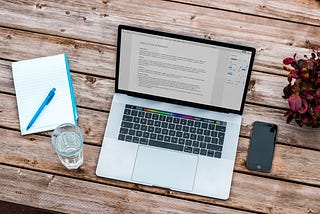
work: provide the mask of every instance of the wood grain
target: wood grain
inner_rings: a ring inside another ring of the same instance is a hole
[[[151,213],[235,213],[246,213],[237,210],[190,201],[153,194],[151,195],[147,193],[95,183],[63,177],[46,173],[42,173],[13,167],[0,165],[0,180],[2,185],[0,187],[0,200],[10,201],[16,203],[21,203],[22,201],[30,206],[68,213]]]
[[[320,26],[320,11],[319,13],[320,4],[319,2],[310,0],[310,1],[293,0],[289,2],[284,0],[270,0],[266,1],[260,0],[240,0],[236,1],[230,0],[219,1],[209,0],[176,0],[179,2],[192,4],[215,8],[225,10],[234,11],[242,13],[256,15],[273,18],[280,19],[288,21],[298,22],[307,24]]]
[[[0,154],[0,163],[5,163],[9,165],[37,170],[56,175],[55,177],[62,175],[70,177],[75,177],[86,180],[91,181],[150,192],[156,192],[160,194],[210,203],[214,203],[225,206],[238,208],[245,207],[249,210],[257,212],[268,212],[272,210],[275,212],[280,212],[304,211],[308,209],[318,210],[317,204],[319,197],[320,190],[314,187],[269,179],[257,176],[251,176],[235,172],[233,180],[230,199],[227,201],[222,201],[204,197],[140,185],[96,177],[95,174],[96,165],[100,148],[95,146],[85,145],[84,150],[84,164],[78,171],[70,171],[64,168],[58,159],[50,144],[50,138],[38,135],[20,136],[14,131],[9,131],[4,129],[0,129],[0,135],[5,137],[0,142],[1,149]],[[311,176],[310,182],[320,183],[318,175],[319,172],[314,170],[311,163],[319,160],[319,157],[312,157],[314,151],[304,150],[300,149],[301,155],[292,155],[288,152],[287,156],[278,155],[281,150],[276,152],[275,160],[275,164],[290,158],[293,163],[298,163],[304,154],[309,157],[302,160],[309,164],[305,165],[304,171],[298,172],[295,168],[294,164],[287,163],[291,166],[282,169],[280,164],[278,168],[273,170],[273,175],[277,174],[280,170],[282,173],[279,177],[283,176],[285,170],[288,176],[297,173],[306,173],[302,176],[292,177],[302,179]],[[285,205],[281,204],[284,196],[292,194],[296,196],[289,201],[287,201]],[[240,167],[243,168],[242,157],[237,159],[236,168]],[[248,144],[245,140],[241,140],[241,145],[238,154],[243,152],[244,144]],[[85,196],[78,196],[80,201]],[[141,206],[148,206],[145,201]],[[286,145],[282,150],[289,149]],[[289,181],[290,177],[284,177]],[[69,191],[64,189],[65,194]],[[108,201],[108,197],[103,200]],[[60,191],[64,188],[59,187]],[[23,185],[23,188],[29,185]]]
[[[51,1],[47,1],[46,4],[40,7],[34,2],[30,0],[25,0],[21,3],[9,2],[5,2],[0,13],[0,26],[11,27],[48,34],[105,44],[115,45],[117,24],[128,24],[205,38],[235,43],[245,44],[257,48],[257,56],[253,69],[272,73],[285,74],[282,70],[282,59],[287,56],[290,56],[297,52],[302,56],[310,52],[307,48],[306,41],[313,43],[318,43],[317,37],[318,31],[314,27],[296,23],[286,22],[248,15],[181,4],[173,2],[166,2],[158,0],[148,1],[109,1],[105,4],[100,1],[78,1],[76,5],[70,0],[64,2],[64,6],[62,9],[59,2]],[[16,19],[17,11],[22,11],[27,18],[25,19]],[[297,34],[297,29],[303,29]],[[228,20],[224,19],[228,16]],[[55,17],[54,22],[52,17]]]

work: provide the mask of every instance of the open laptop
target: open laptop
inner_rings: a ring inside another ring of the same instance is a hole
[[[243,109],[255,53],[254,48],[202,39],[128,26],[120,25],[118,29],[118,35],[115,90],[96,171],[98,176],[147,185],[161,187],[184,192],[222,199],[229,197]]]

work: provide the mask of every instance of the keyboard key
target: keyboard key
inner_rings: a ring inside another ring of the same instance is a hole
[[[156,139],[157,134],[153,133],[150,134],[150,139]]]
[[[214,156],[214,151],[210,150],[207,151],[207,156],[212,157]]]
[[[146,112],[140,111],[139,110],[138,117],[144,117],[145,113]]]
[[[183,145],[185,144],[185,139],[181,138],[178,139],[178,144]]]
[[[129,130],[126,128],[120,128],[120,132],[118,133],[123,134],[127,134]]]
[[[197,135],[197,140],[199,141],[203,141],[204,140],[204,136],[200,135]]]
[[[132,122],[133,121],[133,117],[128,115],[123,115],[122,121],[123,119],[123,121]]]
[[[183,134],[181,131],[177,131],[176,133],[176,137],[178,137],[178,138],[182,137],[182,133]]]
[[[208,123],[202,122],[201,124],[201,128],[206,129],[208,127]]]
[[[138,130],[136,132],[136,136],[141,137],[142,135],[142,131]]]
[[[169,130],[169,135],[171,136],[175,136],[175,131],[173,130]]]
[[[193,141],[192,146],[195,147],[199,147],[199,142],[197,141]]]
[[[183,147],[182,145],[174,144],[163,142],[162,142],[155,140],[151,140],[150,138],[149,143],[149,145],[157,147],[170,149],[179,151],[183,151]]]
[[[174,130],[175,129],[175,125],[172,123],[170,123],[168,128]]]
[[[133,123],[123,121],[121,124],[121,127],[128,128],[132,128],[133,127]]]
[[[132,136],[128,135],[125,136],[125,141],[132,142],[133,138]]]
[[[217,125],[216,128],[217,131],[225,132],[226,127],[220,126]]]
[[[204,141],[208,143],[211,142],[211,137],[205,136]]]
[[[190,147],[186,146],[185,148],[184,146],[184,151],[190,153],[192,152],[192,147]]]
[[[146,131],[147,130],[147,126],[145,125],[141,125],[140,128],[141,131]]]
[[[194,127],[200,128],[199,127],[201,126],[201,122],[197,121],[196,121],[194,125]]]
[[[210,134],[210,130],[207,129],[203,131],[205,132],[203,133],[205,136],[209,136]]]
[[[150,119],[152,117],[152,113],[148,112],[145,113],[145,118]]]
[[[190,133],[184,132],[183,134],[183,138],[188,139],[189,139],[190,135]]]
[[[190,127],[190,133],[196,133],[196,128],[192,127]]]
[[[176,125],[175,128],[176,130],[181,131],[182,129],[182,125]]]
[[[140,122],[140,118],[138,117],[134,117],[133,120],[134,123],[139,123]]]
[[[124,113],[126,115],[130,115],[131,111],[130,109],[125,108]]]
[[[154,120],[149,119],[147,122],[147,125],[152,126],[154,125]]]
[[[181,125],[186,125],[187,124],[187,120],[185,119],[181,119],[180,122]]]
[[[207,149],[219,151],[222,151],[222,146],[217,145],[213,144],[208,144],[207,147]]]
[[[212,138],[211,141],[211,143],[216,144],[218,144],[218,138]]]
[[[183,126],[182,130],[185,132],[189,132],[189,128],[191,128],[187,126]]]
[[[186,140],[185,143],[186,146],[191,146],[192,144],[192,140]]]
[[[131,129],[130,129],[128,133],[128,134],[132,136],[135,135],[135,130]]]
[[[139,130],[140,128],[140,124],[134,124],[133,128],[136,130]]]
[[[159,120],[161,121],[165,121],[166,120],[166,116],[161,114],[160,116],[159,114]]]
[[[140,144],[148,145],[146,144],[148,144],[148,140],[144,138],[141,138],[140,140]]]
[[[143,132],[143,137],[145,138],[149,138],[150,134],[151,133],[145,132]]]
[[[168,135],[169,131],[168,129],[162,129],[162,134],[164,135]]]
[[[217,137],[218,132],[214,131],[211,131],[211,136],[213,137]]]
[[[219,158],[221,158],[221,152],[215,152],[214,157]]]
[[[171,142],[176,144],[178,142],[178,138],[176,137],[172,137],[171,140]]]
[[[161,134],[161,128],[157,127],[156,129],[155,127],[155,133],[159,134],[160,132]]]
[[[207,150],[205,149],[201,149],[200,151],[200,155],[207,155]]]
[[[152,126],[150,126],[147,128],[148,132],[154,132],[155,128]]]
[[[119,134],[118,139],[119,140],[124,141],[125,139],[125,135],[123,134]]]
[[[188,126],[194,126],[194,121],[192,120],[188,120],[187,123]]]
[[[161,125],[162,128],[168,128],[168,123],[166,122],[162,122]]]
[[[178,124],[180,123],[180,118],[174,117],[173,119],[173,123]]]
[[[164,135],[160,134],[157,135],[157,140],[162,141],[164,140]]]
[[[159,116],[158,114],[152,114],[152,119],[157,120],[158,120]]]
[[[131,110],[131,115],[133,116],[137,116],[138,114],[139,113],[135,110]]]
[[[173,117],[171,116],[167,116],[166,119],[167,122],[172,122],[173,121]]]
[[[141,118],[140,123],[142,124],[146,124],[147,122],[148,121],[144,118]]]
[[[164,139],[165,142],[170,142],[171,138],[170,136],[165,136]]]
[[[161,126],[161,122],[159,121],[155,121],[154,124],[154,126],[159,127]]]
[[[208,129],[213,130],[215,129],[215,125],[211,123],[210,122]]]
[[[193,148],[193,149],[192,153],[197,154],[201,153],[200,152],[200,149],[198,148]]]
[[[196,140],[197,136],[196,134],[191,134],[190,137],[191,140]]]
[[[203,149],[207,148],[207,143],[203,142],[200,143],[200,148],[205,148]]]
[[[202,135],[203,133],[203,129],[199,128],[197,130],[197,134],[198,134]]]
[[[135,143],[139,143],[140,141],[141,140],[137,137],[133,137],[133,141],[131,142]]]

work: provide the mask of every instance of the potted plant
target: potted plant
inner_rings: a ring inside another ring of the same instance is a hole
[[[288,57],[283,59],[284,66],[282,67],[289,72],[288,77],[288,84],[283,90],[284,95],[283,98],[288,100],[288,102],[290,109],[286,112],[285,116],[287,116],[287,123],[291,122],[294,119],[299,126],[307,125],[313,127],[319,127],[320,123],[320,48],[316,47],[318,48],[313,48],[313,52],[311,54],[311,58],[305,55],[303,59],[298,59],[296,54],[292,57]]]

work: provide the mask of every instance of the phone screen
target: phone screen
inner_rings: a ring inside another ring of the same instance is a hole
[[[266,172],[270,172],[271,170],[274,151],[276,137],[277,131],[277,125],[258,121],[253,124],[252,134],[251,132],[251,138],[246,165],[248,169],[251,169]]]

